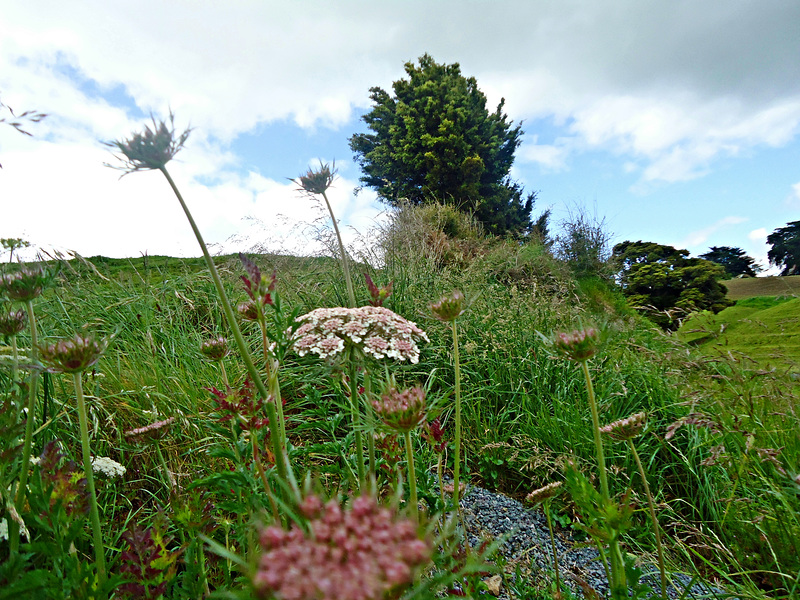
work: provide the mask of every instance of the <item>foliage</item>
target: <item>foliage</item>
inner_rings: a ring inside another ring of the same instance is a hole
[[[406,63],[405,68],[408,78],[393,82],[393,95],[378,87],[370,88],[370,96],[375,106],[362,118],[372,132],[352,135],[349,143],[364,173],[360,180],[367,186],[376,189],[380,198],[394,207],[405,201],[418,205],[436,200],[456,206],[460,210],[472,214],[491,234],[526,234],[532,232],[531,213],[536,193],[524,194],[521,186],[510,178],[509,174],[522,134],[521,126],[513,124],[503,112],[503,100],[492,113],[486,108],[486,96],[479,89],[475,78],[462,76],[459,64],[444,65],[437,63],[426,53],[419,60],[419,64]],[[538,224],[540,229],[546,229],[546,218]]]
[[[783,267],[781,274],[783,276],[800,274],[800,221],[789,222],[785,227],[777,229],[767,237],[767,243],[772,246],[768,253],[768,258],[771,264],[776,266]]]
[[[612,276],[611,269],[608,263],[610,256],[609,242],[613,236],[607,229],[605,219],[599,219],[590,215],[586,211],[581,209],[567,218],[562,224],[562,233],[555,238],[553,250],[557,257],[567,263],[577,278],[596,277],[610,280]]]
[[[722,267],[700,258],[688,258],[689,251],[651,242],[636,242],[626,241],[614,246],[612,255],[618,270],[618,280],[631,305],[648,309],[647,316],[665,329],[674,329],[678,327],[682,318],[695,310],[708,310],[717,313],[733,303],[725,297],[727,291],[718,281],[724,277],[725,272]]]
[[[762,269],[753,258],[745,254],[744,250],[740,248],[725,246],[712,246],[709,251],[699,256],[702,258],[723,266],[728,277],[732,278],[741,275],[753,277]]]

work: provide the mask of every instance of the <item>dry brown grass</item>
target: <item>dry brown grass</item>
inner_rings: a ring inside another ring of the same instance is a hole
[[[760,296],[780,296],[785,295],[792,296],[796,296],[800,295],[800,275],[795,276],[789,276],[777,277],[779,276],[735,279],[722,282],[728,290],[727,297],[734,300],[737,300]]]

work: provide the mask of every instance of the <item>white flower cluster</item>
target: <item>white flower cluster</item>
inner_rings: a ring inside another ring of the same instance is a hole
[[[403,361],[408,360],[412,363],[417,363],[419,359],[418,340],[429,341],[426,333],[416,325],[384,307],[365,306],[358,308],[323,308],[317,309],[297,318],[301,325],[294,334],[294,348],[301,357],[311,352],[324,359],[332,357],[343,352],[347,345],[356,346],[366,354],[378,359],[386,357]]]
[[[107,457],[92,457],[92,469],[94,473],[103,475],[111,479],[119,477],[125,474],[126,468],[119,463]]]
[[[9,540],[9,531],[7,519],[3,518],[0,522],[0,541],[4,541]],[[30,540],[30,534],[24,522],[23,522],[17,514],[16,519],[20,526],[20,535],[26,539]]]

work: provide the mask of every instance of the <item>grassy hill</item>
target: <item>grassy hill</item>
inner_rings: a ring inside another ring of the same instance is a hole
[[[692,317],[685,322],[679,332],[681,339],[693,345],[699,346],[706,352],[749,356],[765,367],[770,368],[775,367],[796,372],[800,366],[800,276],[738,279],[725,282],[729,295],[738,302],[716,315],[706,312]]]

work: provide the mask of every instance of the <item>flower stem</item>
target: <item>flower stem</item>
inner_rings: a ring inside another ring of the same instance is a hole
[[[561,592],[560,579],[559,566],[555,539],[550,510],[550,503],[549,500],[544,502],[544,506],[551,542],[553,558],[553,563],[556,585],[556,591],[559,595]]]
[[[461,449],[461,382],[459,348],[456,320],[452,321],[454,368],[455,366],[455,446],[454,469],[454,480],[453,499],[455,510],[460,513],[459,497],[460,495],[460,471]]]
[[[85,475],[89,492],[90,508],[90,517],[92,525],[96,560],[101,584],[106,578],[106,566],[102,533],[100,522],[92,467],[88,433],[87,416],[82,386],[82,372],[73,373],[74,384],[78,407],[82,450]]]
[[[23,450],[22,462],[19,483],[14,500],[16,507],[21,507],[23,503],[27,489],[27,479],[30,466],[30,461],[35,410],[39,373],[37,369],[33,369],[30,376],[29,391],[26,420],[26,429]],[[28,299],[27,304],[31,342],[30,356],[31,362],[35,364],[38,359],[37,353],[38,338],[35,315],[32,301]],[[16,521],[10,520],[10,550],[12,554],[18,552],[20,531]]]
[[[410,431],[406,430],[404,433],[407,459],[407,468],[410,492],[410,502],[412,518],[417,522],[419,521],[418,510],[418,503],[415,468],[412,440]]]
[[[351,415],[355,436],[355,441],[357,456],[357,469],[359,480],[359,486],[362,487],[365,483],[365,474],[363,444],[360,413],[358,402],[357,370],[352,350],[349,354],[349,385],[351,408]]]
[[[321,194],[325,202],[328,209],[337,239],[340,251],[342,268],[344,273],[346,286],[348,295],[349,307],[356,308],[356,303],[353,284],[349,266],[349,262],[338,226],[337,221],[335,217],[330,203],[324,190]]]
[[[628,438],[627,442],[637,465],[638,470],[643,482],[643,486],[648,500],[650,516],[653,526],[656,539],[659,566],[661,583],[662,599],[667,600],[667,584],[664,558],[660,527],[656,515],[654,501],[652,495],[644,469],[638,453],[632,440]]]
[[[603,499],[607,502],[610,497],[604,453],[603,444],[600,431],[599,418],[596,399],[590,374],[587,361],[581,361],[581,366],[585,377],[588,399],[590,407],[593,425],[593,430],[599,474]]]
[[[279,424],[275,405],[269,401],[270,394],[254,364],[248,348],[237,322],[218,272],[201,234],[180,192],[165,166],[161,166],[160,170],[167,180],[179,202],[186,216],[199,244],[208,267],[221,302],[224,314],[235,340],[248,373],[267,405],[268,416],[270,420],[270,433],[279,476],[287,482],[294,479],[288,477],[288,471],[291,467],[286,456],[286,440],[281,437],[281,428]]]

